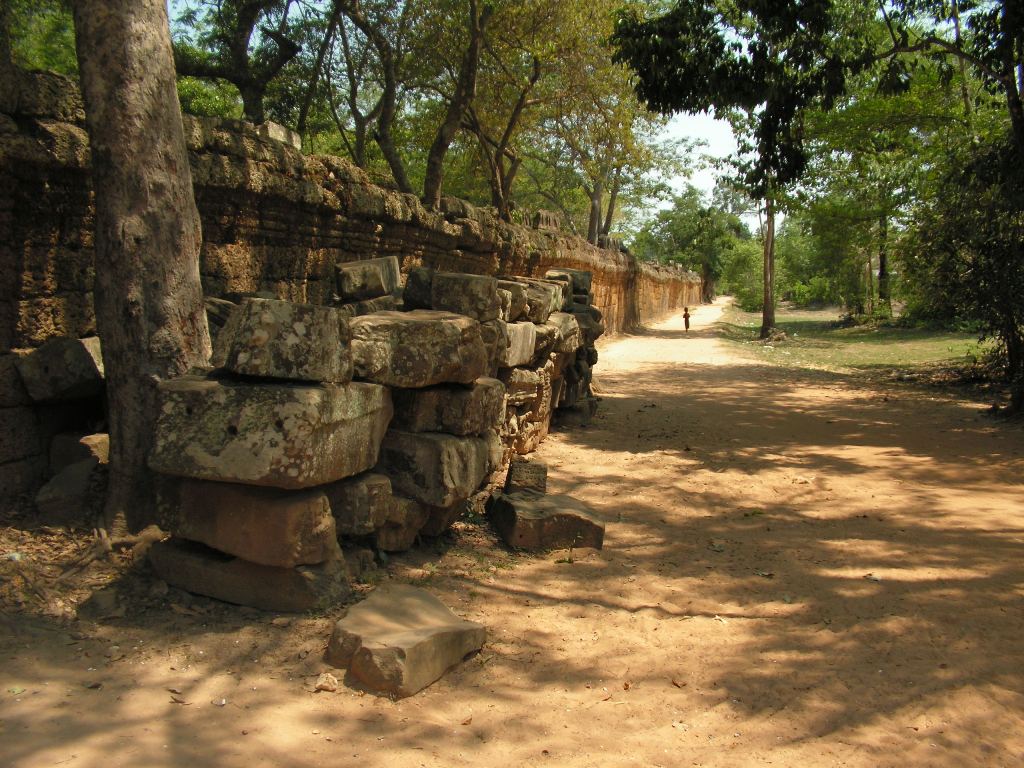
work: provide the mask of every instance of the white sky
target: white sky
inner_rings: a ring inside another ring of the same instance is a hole
[[[727,122],[716,119],[705,113],[691,115],[681,114],[672,118],[664,133],[666,137],[699,140],[705,143],[705,148],[696,151],[698,155],[705,154],[715,158],[724,158],[734,153],[736,149],[736,143],[731,128]],[[673,185],[681,189],[687,181],[709,196],[715,185],[715,169],[707,167],[696,167],[689,179],[681,178]]]

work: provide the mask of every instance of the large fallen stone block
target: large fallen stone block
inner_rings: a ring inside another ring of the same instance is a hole
[[[554,346],[554,352],[574,353],[581,345],[581,339],[580,328],[576,316],[565,312],[553,312],[550,316],[547,324],[558,329],[558,339]]]
[[[596,320],[589,314],[574,314],[580,331],[582,345],[588,347],[593,347],[599,337],[604,334],[606,329],[603,323]]]
[[[360,316],[386,311],[396,311],[399,307],[399,301],[394,296],[388,295],[384,296],[350,303],[345,303],[341,304],[336,307],[338,312],[347,319]]]
[[[481,334],[487,356],[487,369],[485,374],[492,377],[496,375],[497,371],[502,365],[502,360],[506,358],[510,342],[508,323],[499,318],[481,324]]]
[[[592,272],[585,270],[579,270],[567,268],[556,268],[545,271],[545,278],[555,278],[561,276],[568,276],[573,287],[573,293],[589,293],[592,289]]]
[[[346,383],[352,379],[351,339],[347,321],[338,310],[332,307],[292,303],[278,300],[246,299],[231,314],[226,324],[219,334],[212,362],[214,366],[223,368],[233,374],[296,381]]]
[[[507,291],[510,295],[510,304],[508,312],[508,322],[514,322],[522,318],[526,315],[529,305],[527,297],[526,285],[515,281],[499,279],[497,283],[499,289]]]
[[[326,495],[336,522],[338,533],[345,535],[369,535],[385,524],[392,513],[393,501],[391,481],[387,476],[370,471],[325,487],[324,491]]]
[[[472,385],[442,385],[421,389],[392,389],[394,408],[392,428],[409,432],[442,432],[460,436],[469,435],[481,435],[499,424],[503,415],[505,388],[500,380],[484,377],[476,380]]]
[[[470,383],[485,373],[487,366],[487,356],[478,322],[462,315],[428,310],[416,310],[408,312],[382,312],[357,318],[351,321],[353,354],[356,374],[360,378],[389,386],[412,388],[423,387],[445,382]]]
[[[72,433],[59,433],[51,439],[49,454],[50,472],[55,474],[74,463],[89,459],[94,459],[101,464],[107,464],[109,460],[109,435],[105,433],[90,434]]]
[[[322,489],[295,491],[189,479],[165,478],[160,483],[159,504],[163,526],[182,538],[202,543],[222,552],[259,564],[286,568],[321,563],[338,557],[337,530],[328,500]]]
[[[35,498],[35,505],[40,521],[53,525],[80,524],[93,520],[101,509],[105,494],[107,477],[106,464],[102,464],[95,458],[90,457],[66,466],[49,480],[38,492]]]
[[[78,399],[101,394],[104,389],[104,370],[100,340],[96,337],[82,339],[62,338],[53,339],[32,352],[17,359],[15,363],[29,396],[36,402],[48,402]]]
[[[446,311],[468,316],[481,322],[497,319],[500,313],[500,303],[497,293],[497,281],[495,277],[460,273],[434,272],[431,285],[431,309]]]
[[[408,271],[403,291],[403,303],[407,309],[431,309],[431,295],[434,270],[424,267],[413,267]]]
[[[331,607],[343,602],[351,593],[344,562],[339,549],[337,558],[318,565],[282,568],[256,564],[218,551],[198,543],[175,539],[169,539],[153,545],[148,553],[156,575],[172,586],[227,602],[269,611],[298,612]]]
[[[559,328],[554,324],[545,324],[536,326],[536,346],[533,360],[531,362],[531,367],[538,368],[545,364],[550,354],[554,349],[560,337]]]
[[[389,391],[379,385],[363,383],[313,385],[265,384],[256,385],[198,376],[186,376],[159,384],[160,409],[149,466],[157,472],[194,478],[291,489],[304,488],[335,481],[369,469],[377,461],[379,445],[393,413]]]
[[[500,359],[501,367],[513,367],[526,365],[531,362],[535,354],[537,342],[537,325],[527,321],[508,324],[509,343],[504,355]]]
[[[380,460],[376,470],[389,476],[395,491],[432,506],[448,507],[457,501],[467,498],[479,487],[488,472],[489,458],[488,440],[478,437],[459,437],[437,433],[417,433],[389,430],[382,443]]]
[[[336,623],[325,654],[325,661],[332,666],[348,670],[353,679],[370,690],[395,697],[407,697],[427,687],[469,654],[479,650],[486,639],[486,630],[482,625],[459,618],[434,596],[420,588],[398,584],[378,588],[366,600],[348,609],[346,615]]]
[[[500,288],[497,289],[497,294],[500,306],[499,317],[502,321],[509,322],[510,318],[512,303],[512,294],[510,291]]]
[[[352,302],[375,298],[393,294],[400,286],[400,270],[398,260],[394,255],[386,257],[336,264],[335,268],[336,274],[337,292],[344,302]]]
[[[530,491],[542,494],[546,493],[547,487],[548,466],[542,459],[528,459],[518,456],[511,459],[506,477],[505,493],[514,493],[520,491]]]
[[[489,507],[488,515],[499,534],[511,546],[529,550],[540,550],[565,547],[590,547],[601,549],[606,525],[587,505],[569,496],[557,495],[546,495],[530,491],[520,491],[495,497]]]
[[[540,375],[534,370],[522,368],[512,368],[499,371],[499,378],[505,385],[508,405],[518,406],[533,402],[539,394]]]
[[[374,537],[377,548],[386,552],[397,552],[409,550],[414,544],[418,535],[430,518],[431,508],[416,500],[395,496],[385,525],[375,531]]]
[[[460,500],[448,507],[430,507],[428,518],[421,528],[420,533],[425,536],[434,537],[442,535],[458,520],[466,514],[467,504],[466,500]]]

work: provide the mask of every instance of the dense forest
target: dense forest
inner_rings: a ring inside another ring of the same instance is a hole
[[[507,220],[524,220],[536,209],[556,211],[567,228],[592,241],[625,242],[637,258],[681,265],[703,274],[706,296],[731,291],[743,307],[764,309],[763,335],[770,332],[778,299],[805,305],[842,304],[855,319],[958,325],[995,340],[1018,407],[1024,399],[1024,231],[1023,11],[1014,2],[811,0],[790,3],[590,0],[411,0],[176,0],[170,4],[179,96],[185,112],[281,123],[300,133],[305,151],[345,155],[379,181],[435,204],[444,193],[495,207]],[[5,63],[75,74],[77,68],[71,6],[62,0],[12,0],[0,19],[0,51]],[[718,162],[719,183],[711,196],[677,181],[706,161],[699,145],[665,139],[668,115],[681,112],[709,112],[729,123],[741,147],[734,158]]]

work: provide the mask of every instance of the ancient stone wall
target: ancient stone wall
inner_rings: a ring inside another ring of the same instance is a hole
[[[491,210],[446,197],[440,212],[426,211],[417,198],[373,185],[363,172],[337,157],[305,157],[291,145],[270,137],[266,131],[237,121],[188,118],[185,124],[197,200],[203,223],[202,278],[207,296],[235,299],[244,294],[264,293],[296,302],[328,304],[336,293],[335,264],[395,255],[405,275],[417,267],[460,273],[541,277],[551,269],[568,268],[592,273],[591,303],[603,309],[606,329],[618,332],[700,299],[699,278],[689,273],[637,264],[627,253],[601,249],[560,231],[546,219],[538,230],[499,221]],[[101,397],[89,409],[75,403],[32,404],[15,372],[11,351],[35,348],[55,337],[86,338],[96,333],[92,301],[93,273],[93,225],[88,143],[80,97],[70,81],[50,74],[26,73],[0,84],[0,436],[0,498],[34,488],[46,474],[53,435],[65,431],[91,431],[102,418]]]

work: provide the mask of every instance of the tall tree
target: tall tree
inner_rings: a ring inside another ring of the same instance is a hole
[[[817,103],[826,106],[843,91],[847,69],[862,66],[867,59],[866,50],[850,50],[850,41],[844,39],[831,0],[814,0],[798,3],[765,3],[758,0],[738,0],[734,2],[706,2],[702,0],[677,0],[666,14],[645,20],[632,10],[621,17],[613,38],[618,48],[616,59],[626,63],[637,73],[637,95],[651,108],[664,113],[713,111],[720,115],[744,113],[749,127],[751,157],[738,163],[750,194],[765,201],[764,252],[764,300],[761,335],[767,338],[774,325],[774,235],[776,211],[781,191],[802,176],[807,161],[802,132],[804,110]]]
[[[95,306],[107,378],[111,435],[110,482],[105,512],[108,525],[122,512],[130,529],[137,530],[154,520],[152,477],[146,465],[157,414],[157,382],[209,362],[210,342],[199,276],[200,222],[193,195],[191,176],[175,85],[175,73],[165,0],[74,0],[76,41],[91,149],[96,215],[95,256]]]

